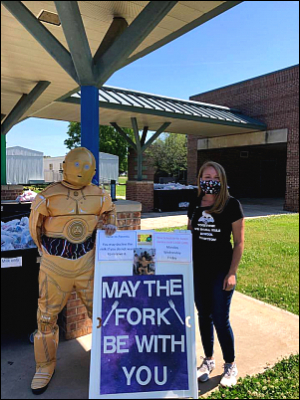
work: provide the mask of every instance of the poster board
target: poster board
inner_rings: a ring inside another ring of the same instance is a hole
[[[190,231],[179,231],[172,233],[164,233],[152,231],[119,231],[109,238],[104,231],[98,230],[97,235],[95,265],[93,324],[89,398],[96,399],[198,398],[198,389],[196,373],[196,355],[192,253],[192,241]]]

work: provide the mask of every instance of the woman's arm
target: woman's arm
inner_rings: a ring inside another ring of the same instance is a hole
[[[193,230],[192,225],[192,223],[190,219],[188,219],[188,221],[187,230],[191,230],[192,231]]]
[[[236,275],[238,268],[244,249],[244,233],[245,227],[244,218],[232,223],[232,228],[234,244],[233,255],[231,264],[229,272],[224,281],[223,290],[229,291],[233,289],[236,284]]]

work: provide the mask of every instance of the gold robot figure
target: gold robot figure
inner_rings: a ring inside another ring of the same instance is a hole
[[[88,311],[88,316],[92,316],[93,289],[94,277],[95,234],[97,229],[105,229],[108,235],[115,233],[117,224],[115,207],[109,195],[101,188],[90,183],[95,173],[95,159],[92,153],[85,148],[81,147],[72,150],[67,154],[63,166],[63,180],[53,184],[37,195],[32,205],[29,223],[31,235],[42,255],[39,278],[39,294],[37,318],[38,330],[34,337],[34,348],[36,364],[36,371],[31,386],[33,393],[40,394],[45,391],[54,373],[56,364],[56,355],[59,338],[59,331],[57,323],[58,315],[65,306],[74,287]]]

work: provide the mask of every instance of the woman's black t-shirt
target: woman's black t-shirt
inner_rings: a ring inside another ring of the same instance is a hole
[[[239,201],[232,197],[229,198],[223,210],[220,214],[209,214],[205,212],[213,207],[201,207],[201,196],[194,199],[190,204],[188,211],[188,217],[191,221],[192,225],[194,271],[203,273],[208,272],[228,272],[231,264],[233,251],[231,243],[232,223],[244,217],[242,207]]]

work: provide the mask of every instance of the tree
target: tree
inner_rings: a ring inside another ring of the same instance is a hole
[[[165,140],[157,139],[154,143],[150,148],[148,152],[152,160],[152,165],[156,168],[157,172],[165,172],[172,176],[177,176],[179,172],[187,169],[187,140],[185,135],[171,133],[166,135]]]
[[[113,127],[109,126],[100,126],[99,129],[99,151],[108,153],[113,154],[119,156],[119,170],[121,173],[128,170],[128,150],[129,144]],[[69,150],[81,146],[81,127],[80,123],[76,122],[70,122],[67,133],[70,137],[63,142]],[[133,131],[131,129],[123,128],[123,129],[131,139],[134,137]]]

